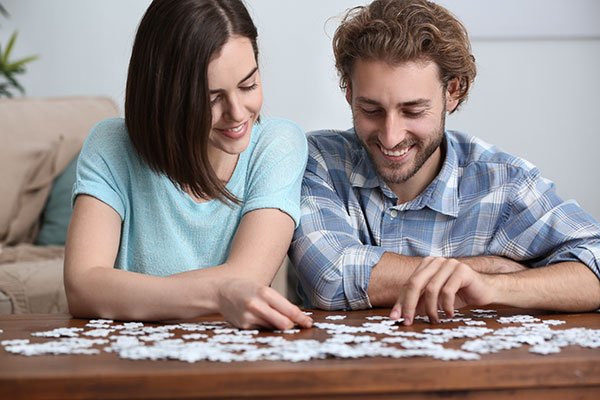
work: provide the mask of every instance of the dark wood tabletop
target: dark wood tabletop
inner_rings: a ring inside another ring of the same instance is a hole
[[[0,346],[0,399],[97,399],[261,398],[309,399],[396,398],[451,398],[462,399],[541,398],[547,399],[586,398],[600,399],[600,349],[566,346],[557,354],[542,355],[529,352],[529,345],[492,354],[483,354],[478,361],[443,361],[428,357],[400,358],[371,357],[354,359],[327,358],[302,362],[272,361],[234,362],[228,363],[203,361],[192,363],[172,360],[144,361],[123,359],[114,353],[102,352],[97,355],[57,355],[27,356],[12,354]],[[0,316],[0,341],[23,339],[42,342],[49,339],[32,337],[31,333],[63,327],[84,327],[88,320],[73,319],[64,314]],[[600,329],[600,313],[559,314],[513,309],[498,309],[498,316],[529,314],[540,318],[563,320],[567,323],[552,329],[567,329],[577,327]],[[326,322],[360,326],[367,316],[387,315],[389,310],[376,309],[336,313],[314,311],[313,318],[316,322]],[[408,332],[420,332],[428,328],[450,328],[464,325],[453,322],[437,325],[418,320],[413,326],[398,328]],[[313,328],[301,331],[294,337],[324,341],[328,336],[325,330]],[[486,319],[487,328],[494,329],[507,327],[494,319]],[[446,346],[459,349],[465,339],[452,339]],[[342,321],[325,320],[331,314],[343,314],[348,317]],[[209,316],[191,321],[218,321],[220,316]],[[257,336],[270,336],[272,332],[262,332]],[[472,315],[469,310],[463,310],[466,316]]]

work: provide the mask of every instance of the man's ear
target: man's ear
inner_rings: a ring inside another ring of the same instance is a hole
[[[458,101],[460,88],[460,83],[459,78],[454,78],[448,82],[446,93],[446,108],[447,112],[451,113],[455,110],[458,105]]]
[[[351,86],[352,85],[348,84],[345,90],[345,97],[347,102],[351,107],[352,103],[352,93]]]

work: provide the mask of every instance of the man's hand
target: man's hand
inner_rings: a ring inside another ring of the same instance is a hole
[[[244,329],[259,328],[259,327],[284,330],[293,328],[296,324],[303,328],[310,328],[313,321],[296,306],[291,303],[274,289],[245,279],[234,279],[226,282],[219,288],[218,297],[219,310],[226,320],[238,327]]]
[[[390,318],[395,319],[402,317],[405,325],[411,325],[416,314],[425,312],[433,323],[439,323],[438,308],[442,308],[448,316],[453,316],[455,308],[459,308],[469,305],[482,306],[491,303],[493,292],[490,280],[490,276],[476,271],[468,265],[457,260],[438,257],[425,257],[406,282],[400,295],[390,314]]]

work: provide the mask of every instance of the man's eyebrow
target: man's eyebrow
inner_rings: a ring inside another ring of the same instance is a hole
[[[429,99],[423,99],[417,99],[399,103],[398,106],[405,107],[425,106],[429,106],[431,103]],[[360,96],[356,98],[356,102],[377,106],[381,106],[380,103],[372,99]]]
[[[432,102],[428,99],[417,99],[409,101],[400,104],[403,106],[409,107],[418,106],[429,106],[431,103]]]
[[[238,84],[241,84],[250,78],[257,72],[258,68],[258,66],[255,66],[249,73],[238,82]],[[221,89],[212,89],[208,91],[211,93],[211,94],[220,92],[223,90]]]
[[[373,105],[376,106],[380,106],[380,103],[372,99],[360,96],[356,98],[356,102]]]

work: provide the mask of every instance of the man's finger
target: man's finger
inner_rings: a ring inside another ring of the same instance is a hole
[[[400,303],[402,311],[401,315],[404,319],[404,325],[411,325],[414,318],[416,308],[425,287],[432,277],[437,271],[435,258],[427,257],[420,264],[404,286],[404,289],[400,296]]]
[[[454,272],[457,261],[449,259],[437,259],[439,260],[436,264],[437,271],[435,273],[431,278],[424,291],[423,295],[423,299],[426,313],[429,317],[431,322],[438,323],[439,321],[438,307],[440,303],[440,292],[449,278]]]
[[[392,308],[391,312],[390,313],[389,318],[393,320],[399,320],[402,314],[402,308],[400,303],[400,299],[398,299]]]

